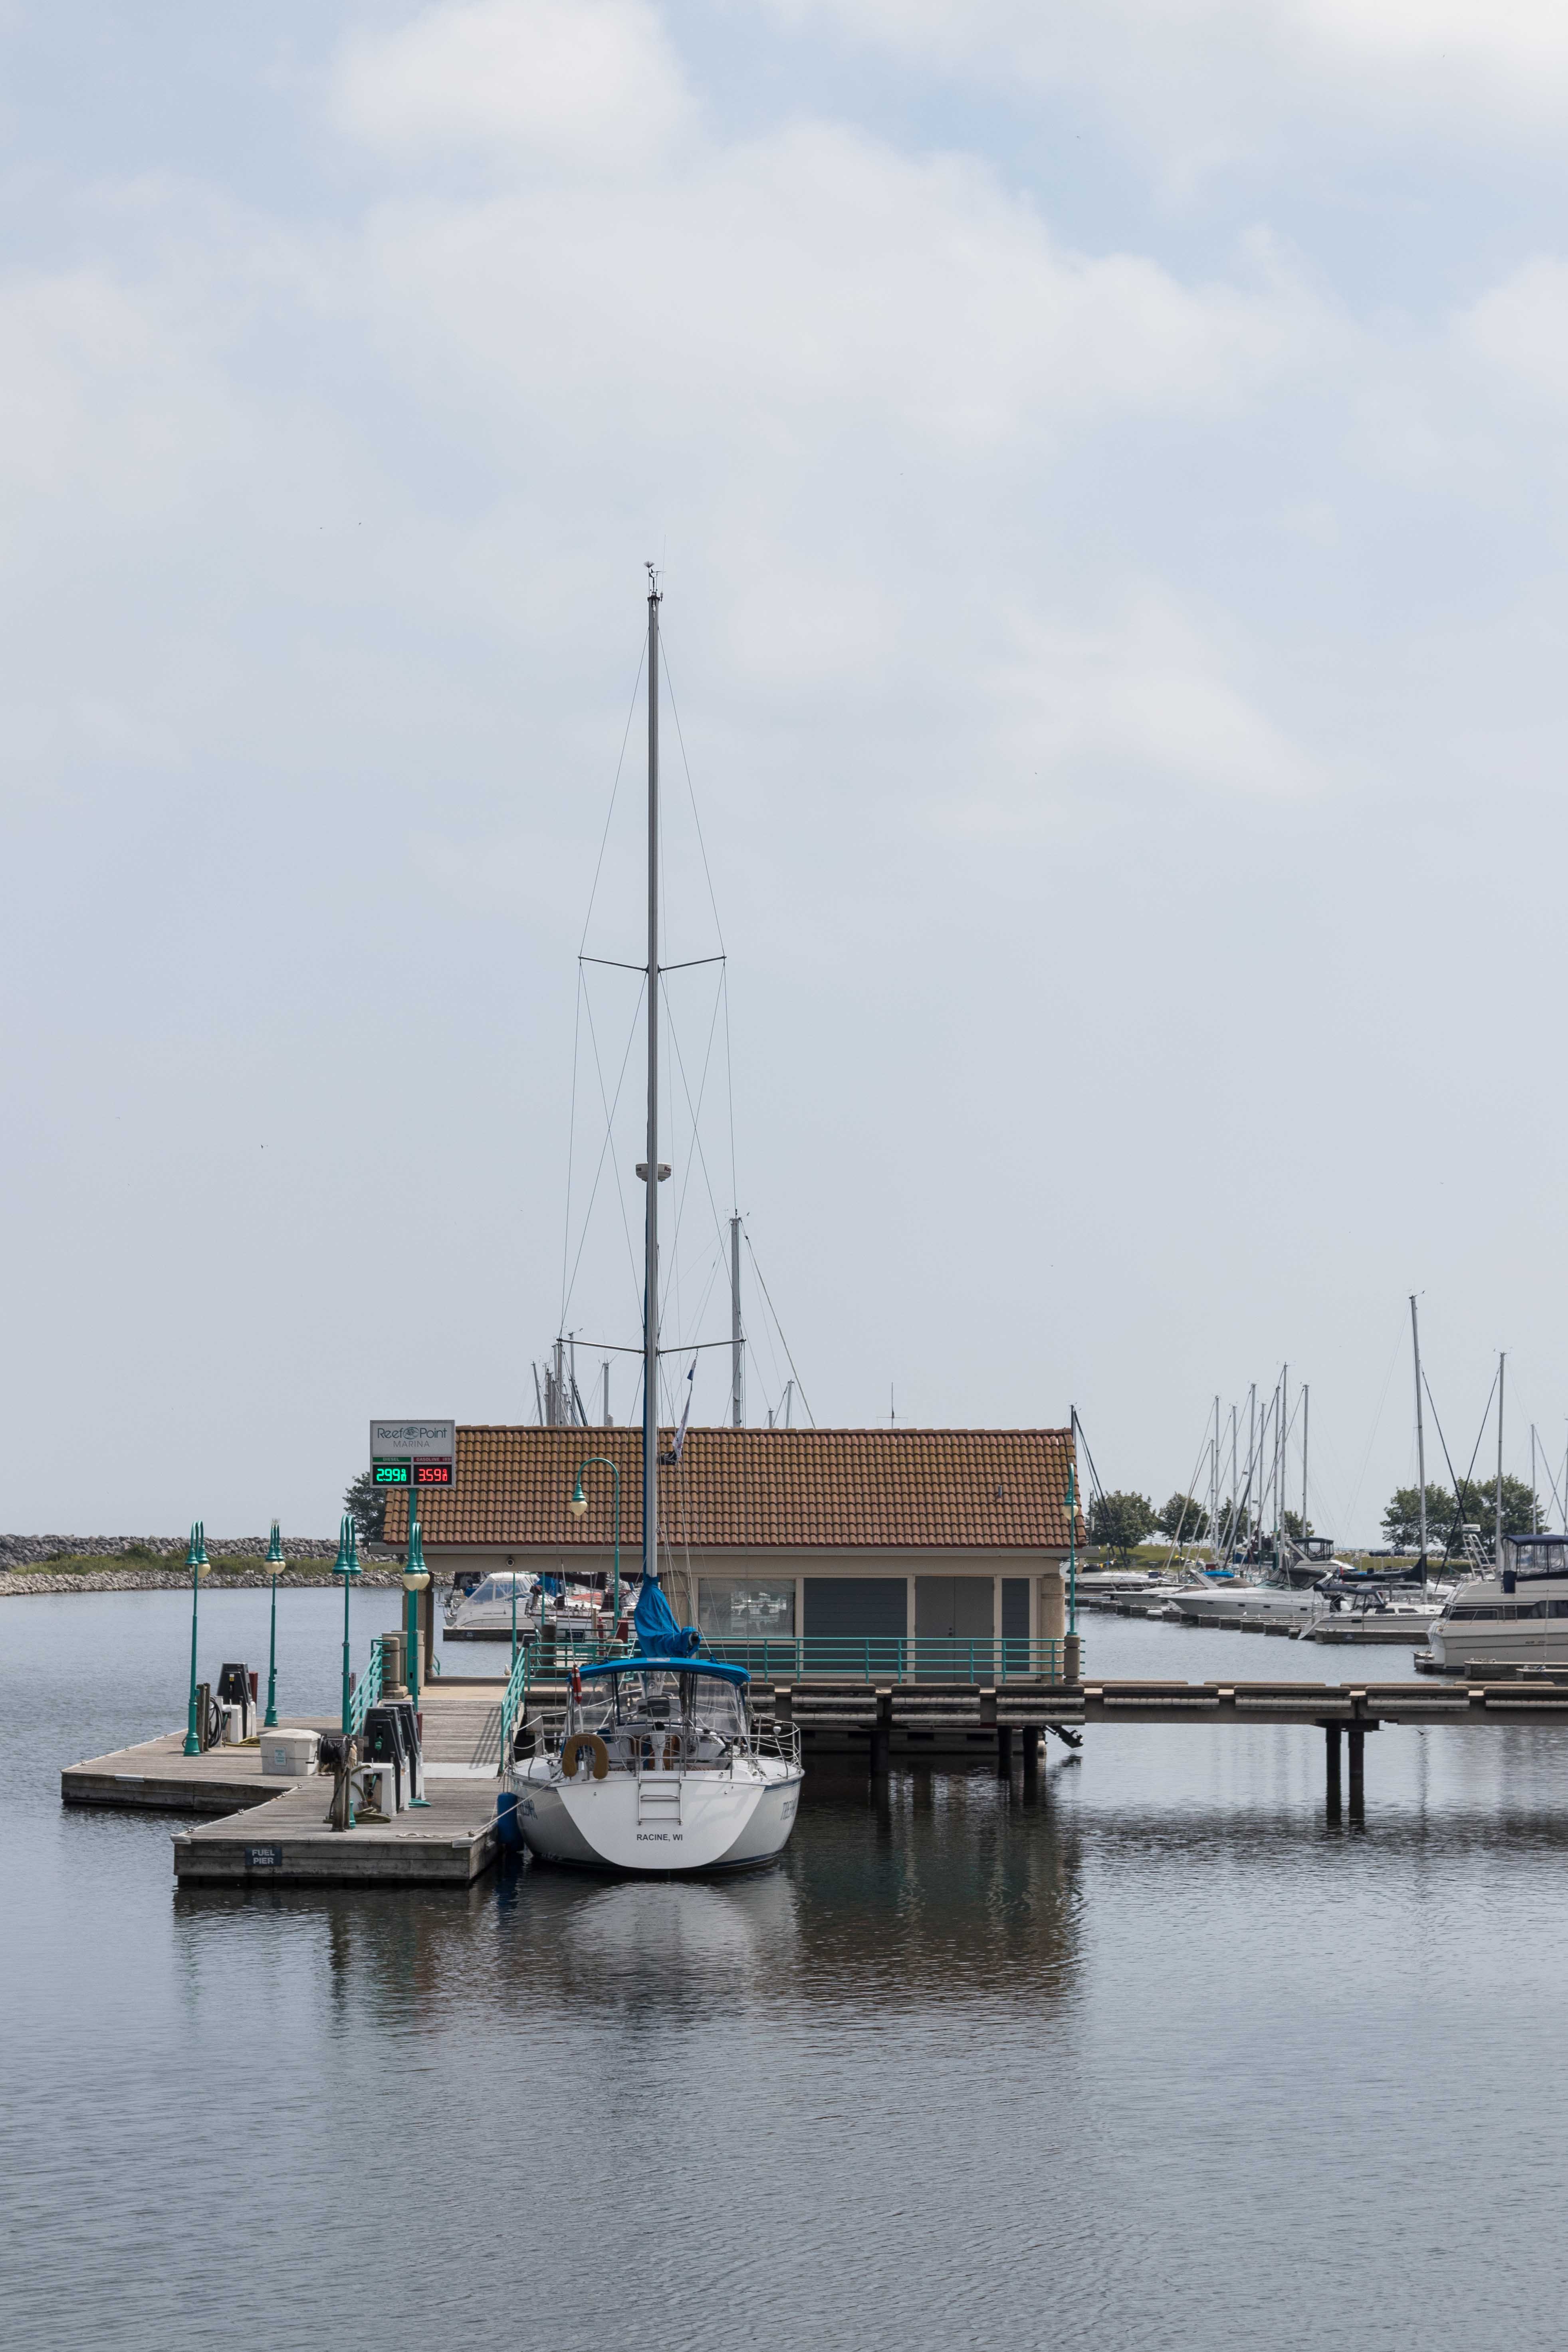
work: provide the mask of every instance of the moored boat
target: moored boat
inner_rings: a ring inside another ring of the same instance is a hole
[[[521,1836],[531,1853],[543,1861],[627,1874],[717,1872],[761,1865],[781,1853],[794,1827],[803,1778],[796,1730],[763,1731],[746,1706],[747,1673],[695,1654],[639,1654],[585,1667],[574,1676],[561,1740],[548,1752],[519,1763],[513,1773]]]
[[[1430,1627],[1427,1639],[1432,1656],[1444,1671],[1464,1671],[1473,1661],[1568,1665],[1568,1538],[1560,1533],[1503,1538],[1501,1570],[1467,1581],[1456,1590]]]

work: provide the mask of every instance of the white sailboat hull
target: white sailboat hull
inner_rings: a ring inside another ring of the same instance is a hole
[[[768,1862],[784,1851],[796,1819],[803,1773],[797,1764],[765,1758],[749,1760],[733,1771],[613,1770],[601,1781],[585,1775],[564,1780],[548,1759],[519,1767],[517,1776],[519,1826],[528,1851],[542,1861],[620,1873],[666,1874],[751,1867]]]

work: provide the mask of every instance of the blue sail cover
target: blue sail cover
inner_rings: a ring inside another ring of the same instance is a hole
[[[688,1646],[657,1578],[644,1576],[633,1619],[639,1651],[645,1654],[670,1654],[682,1652]]]

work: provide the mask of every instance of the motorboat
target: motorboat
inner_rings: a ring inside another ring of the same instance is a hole
[[[695,1628],[678,1628],[658,1583],[645,1578],[636,1617],[637,1649],[573,1671],[560,1738],[546,1744],[535,1729],[536,1752],[511,1765],[519,1826],[528,1851],[541,1861],[624,1874],[683,1874],[755,1867],[776,1859],[788,1842],[797,1813],[803,1774],[796,1727],[763,1729],[747,1707],[748,1672],[704,1655]]]
[[[455,1586],[447,1601],[444,1632],[447,1640],[510,1640],[512,1633],[514,1592],[518,1638],[531,1640],[541,1634],[573,1633],[588,1640],[597,1631],[603,1597],[592,1587],[520,1570],[498,1570],[488,1575],[465,1593]]]
[[[1241,1580],[1215,1580],[1204,1577],[1194,1582],[1178,1586],[1170,1593],[1169,1613],[1193,1624],[1238,1619],[1305,1627],[1326,1610],[1327,1602],[1313,1591],[1302,1591],[1282,1584],[1268,1584]]]
[[[1568,1537],[1542,1534],[1504,1538],[1502,1570],[1459,1584],[1432,1624],[1427,1636],[1431,1655],[1442,1670],[1460,1673],[1476,1661],[1568,1665]]]

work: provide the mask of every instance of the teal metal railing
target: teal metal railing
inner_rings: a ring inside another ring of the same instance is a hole
[[[381,1636],[373,1639],[370,1666],[365,1675],[359,1678],[351,1696],[349,1709],[349,1729],[352,1736],[363,1729],[367,1709],[380,1699],[383,1685],[383,1655]]]
[[[1066,1638],[975,1638],[931,1636],[808,1637],[729,1642],[714,1640],[706,1645],[714,1659],[744,1667],[762,1679],[826,1679],[898,1684],[936,1682],[994,1686],[1010,1682],[1058,1683],[1067,1681],[1068,1648]]]
[[[525,1708],[531,1675],[531,1649],[525,1646],[520,1648],[502,1699],[500,1712],[499,1772],[504,1778],[511,1763],[511,1750],[514,1729],[519,1714]]]
[[[816,1636],[705,1642],[704,1654],[721,1662],[739,1665],[764,1680],[812,1678],[882,1683],[948,1682],[992,1686],[1011,1682],[1063,1683],[1068,1680],[1068,1638],[849,1637]],[[554,1679],[609,1654],[605,1645],[592,1636],[561,1634],[542,1643],[532,1639],[521,1653],[511,1679],[524,1694],[530,1683]],[[1074,1641],[1078,1673],[1081,1675],[1082,1642]]]

